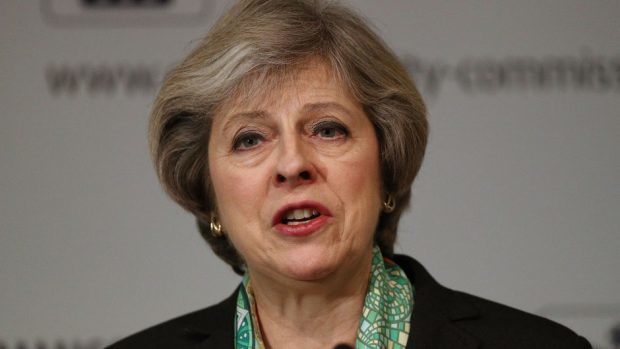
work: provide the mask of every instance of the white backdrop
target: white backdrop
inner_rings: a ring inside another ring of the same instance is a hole
[[[414,188],[412,208],[402,220],[397,250],[418,257],[443,284],[549,317],[585,334],[598,348],[620,347],[620,91],[620,1],[502,1],[350,1],[374,23],[380,33],[406,62],[428,101],[432,136],[425,163]],[[0,4],[0,348],[98,348],[110,341],[166,319],[206,306],[226,297],[240,280],[206,247],[196,231],[192,217],[173,204],[160,190],[147,155],[146,124],[153,95],[164,71],[184,56],[231,2],[199,0],[171,1],[165,8],[122,6],[104,9],[85,6],[86,0],[13,0]]]

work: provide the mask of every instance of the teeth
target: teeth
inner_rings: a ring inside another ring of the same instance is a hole
[[[299,220],[304,218],[304,210],[302,209],[297,209],[293,211],[295,212],[294,213],[295,219]]]
[[[293,225],[303,223],[299,221],[315,217],[320,215],[317,209],[303,208],[305,209],[296,209],[288,211],[285,216],[286,223]]]

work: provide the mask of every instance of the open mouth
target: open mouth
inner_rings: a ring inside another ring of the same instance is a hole
[[[300,201],[302,202],[293,203],[286,205],[279,209],[273,217],[272,223],[275,227],[276,225],[292,227],[307,224],[314,223],[323,219],[327,219],[331,216],[331,212],[324,206],[318,202],[312,201]]]
[[[320,203],[315,201],[307,200],[288,204],[280,208],[273,217],[272,223],[274,227],[275,231],[286,236],[301,237],[311,235],[319,231],[329,223],[332,215],[329,209]]]
[[[284,215],[282,215],[281,222],[282,224],[291,225],[297,225],[302,224],[318,217],[321,215],[317,209],[307,208],[301,208],[297,209],[293,209],[286,211]]]

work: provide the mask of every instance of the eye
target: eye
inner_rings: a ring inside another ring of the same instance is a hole
[[[345,137],[349,134],[348,130],[345,126],[338,122],[329,120],[331,121],[321,121],[313,125],[312,130],[313,135],[315,135],[325,139],[337,139]]]
[[[264,139],[263,135],[256,132],[244,132],[239,134],[234,138],[233,145],[233,150],[248,150],[253,148],[259,145]]]

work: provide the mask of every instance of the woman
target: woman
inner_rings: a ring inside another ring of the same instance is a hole
[[[221,18],[194,51],[166,77],[154,106],[150,127],[151,148],[160,179],[170,196],[197,217],[201,232],[218,256],[244,277],[241,286],[222,303],[153,327],[118,343],[110,348],[329,348],[340,344],[364,348],[588,348],[588,342],[558,324],[468,295],[443,288],[412,258],[392,254],[398,222],[409,201],[412,182],[420,168],[428,136],[424,103],[403,66],[360,17],[343,7],[329,2],[296,0],[240,1]]]

